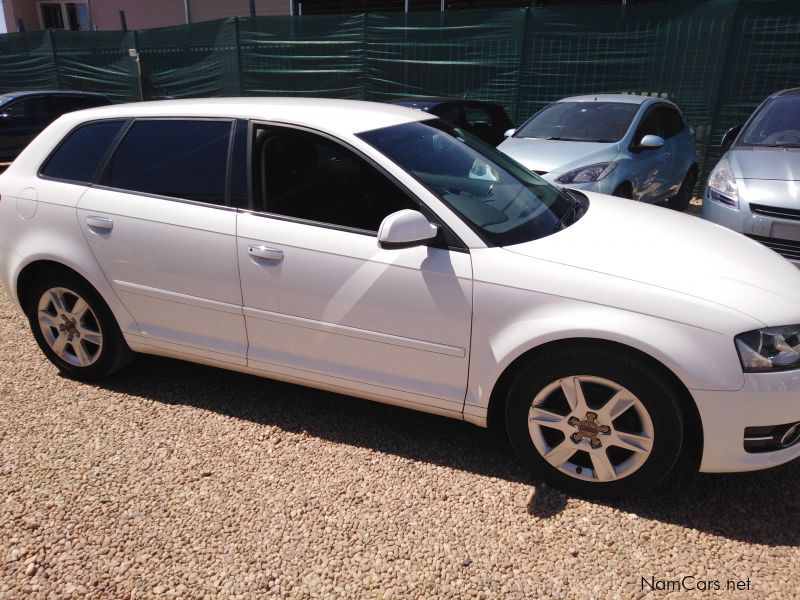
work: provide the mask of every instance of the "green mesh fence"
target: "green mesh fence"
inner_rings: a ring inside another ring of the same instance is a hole
[[[296,95],[381,100],[407,96],[467,97],[500,102],[518,124],[549,102],[569,95],[611,92],[657,95],[676,101],[697,133],[699,162],[704,176],[719,156],[718,139],[727,128],[744,120],[764,97],[777,90],[800,85],[800,2],[777,0],[676,0],[661,4],[631,4],[624,10],[617,6],[542,8],[525,10],[428,12],[282,17],[232,18],[220,21],[132,32],[37,32],[0,35],[0,91],[27,89],[69,89],[102,92],[116,101],[138,101],[141,87],[143,98],[257,95]],[[142,69],[141,82],[128,49],[139,50]]]

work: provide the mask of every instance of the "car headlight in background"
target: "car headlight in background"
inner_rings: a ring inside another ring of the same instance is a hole
[[[800,368],[800,324],[791,326],[775,327],[746,332],[735,337],[735,343],[745,372],[757,372],[783,370],[796,368]]]
[[[608,175],[615,167],[616,163],[610,162],[584,166],[566,173],[558,177],[556,181],[563,184],[576,183],[583,183],[596,181],[601,179]]]
[[[735,178],[731,169],[729,162],[726,158],[722,158],[713,169],[709,177],[707,187],[709,199],[729,207],[739,209],[738,198],[738,190]]]

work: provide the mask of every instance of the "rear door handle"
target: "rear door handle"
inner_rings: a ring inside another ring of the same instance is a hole
[[[284,255],[282,250],[260,245],[252,245],[247,249],[250,256],[261,259],[275,261],[281,261]]]
[[[90,228],[106,230],[111,230],[113,227],[113,222],[110,218],[92,215],[86,217],[85,221]]]

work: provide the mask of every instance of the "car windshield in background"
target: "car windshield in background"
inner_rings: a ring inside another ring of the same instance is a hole
[[[639,108],[638,104],[615,102],[557,102],[544,108],[518,129],[514,136],[520,138],[542,138],[555,140],[615,143],[623,138]]]
[[[547,236],[567,226],[579,218],[583,206],[489,145],[469,134],[442,121],[437,119],[398,125],[362,133],[358,136],[409,172],[427,188],[463,217],[488,244],[499,246],[516,244]]]
[[[800,147],[800,97],[794,96],[773,98],[757,113],[742,135],[739,145],[752,146]]]

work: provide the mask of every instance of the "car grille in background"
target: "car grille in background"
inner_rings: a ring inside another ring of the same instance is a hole
[[[750,203],[750,207],[753,213],[774,218],[778,218],[794,220],[800,220],[800,210],[796,209],[774,207]]]
[[[789,260],[800,261],[800,242],[788,240],[751,235],[747,236],[756,241],[757,241],[778,253]]]

